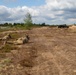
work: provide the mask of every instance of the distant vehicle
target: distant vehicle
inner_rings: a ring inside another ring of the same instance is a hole
[[[58,28],[69,28],[69,25],[68,27],[65,23],[64,25],[59,25]]]

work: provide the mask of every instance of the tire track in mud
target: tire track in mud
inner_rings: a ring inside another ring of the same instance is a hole
[[[45,58],[50,58],[46,61],[38,65],[39,66],[51,61],[50,62],[52,61],[59,71],[59,75],[63,75],[61,68],[59,66],[58,63],[56,62],[56,59],[54,58],[54,55],[51,52],[48,52],[49,50],[48,49],[49,49],[47,45],[44,45],[44,48],[46,48],[47,52],[44,51],[43,53],[40,53],[40,55],[42,55],[45,60]],[[45,37],[45,33],[39,30],[38,32],[34,32],[37,33],[36,35],[40,33],[42,37],[41,37],[41,39],[40,39],[40,36],[37,38],[37,40],[35,40],[35,42],[39,42],[42,45],[49,42],[48,41],[47,38]],[[50,60],[52,60],[50,61]],[[40,42],[39,41],[40,41]],[[43,55],[42,54],[43,54]]]
[[[43,49],[44,49],[44,51],[41,52],[41,51],[39,52],[41,56],[41,55],[45,57],[40,57],[46,59],[46,58],[50,58],[40,64],[41,65],[48,62],[53,62],[56,67],[57,67],[58,70],[59,70],[59,75],[65,75],[64,72],[67,72],[68,71],[68,73],[69,75],[72,73],[69,74],[70,68],[69,68],[68,64],[70,64],[71,67],[72,68],[72,66],[73,64],[76,65],[74,60],[73,60],[70,59],[69,55],[66,55],[66,52],[58,50],[57,51],[54,48],[55,47],[55,43],[57,40],[55,40],[55,42],[53,42],[54,40],[53,41],[51,41],[46,37],[46,34],[48,34],[48,32],[45,32],[45,31],[48,31],[45,29],[45,30],[41,30],[39,29],[39,31],[36,30],[34,33],[36,37],[36,35],[38,35],[38,37],[34,40],[35,43],[39,43],[40,45],[43,45]],[[64,67],[61,66],[64,66],[65,63],[65,65],[67,68],[69,68],[69,70],[66,71],[63,71],[63,69]],[[64,64],[61,63],[62,62],[62,60],[65,61]],[[52,48],[50,47],[52,45],[54,46]],[[71,69],[72,72],[74,69]],[[50,54],[48,54],[48,51]],[[59,42],[62,43],[61,41]],[[61,40],[63,40],[62,38]],[[45,52],[45,50],[47,51]],[[44,55],[44,53],[46,54]],[[51,59],[51,57],[53,58]],[[58,57],[60,57],[59,59]],[[60,62],[58,63],[58,61]],[[51,40],[51,37],[50,37]],[[39,65],[36,65],[39,66]],[[57,37],[55,36],[55,37]],[[50,43],[48,44],[48,43]],[[51,49],[49,50],[49,49]],[[50,61],[50,60],[52,60]],[[37,68],[35,67],[35,68]],[[39,35],[40,34],[40,35]],[[62,36],[62,35],[61,35]],[[53,37],[52,38],[53,38]],[[49,40],[49,41],[48,41]],[[49,41],[50,41],[50,42]],[[66,42],[66,41],[65,41]],[[64,43],[63,43],[64,44]],[[43,54],[43,55],[42,54]],[[71,56],[71,55],[70,55]],[[63,59],[64,59],[64,60]],[[60,60],[60,61],[59,60]],[[73,74],[73,73],[72,74]]]

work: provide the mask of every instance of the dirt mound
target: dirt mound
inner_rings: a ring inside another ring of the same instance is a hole
[[[72,29],[75,29],[76,27],[75,25],[73,25],[68,28]]]

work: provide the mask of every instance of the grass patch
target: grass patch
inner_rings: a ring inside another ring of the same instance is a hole
[[[16,33],[12,33],[11,35],[12,39],[16,39],[20,37],[20,34]]]
[[[13,30],[17,30],[13,27],[6,27],[4,28],[0,28],[0,32],[8,31]]]
[[[12,50],[17,50],[19,48],[13,45],[7,44],[1,49],[2,54],[4,52],[10,52]]]
[[[12,60],[8,58],[1,60],[0,64],[7,64],[12,62]]]

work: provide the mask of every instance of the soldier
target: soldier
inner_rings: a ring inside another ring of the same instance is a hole
[[[12,35],[8,34],[1,39],[3,40],[7,40],[11,38],[11,36]]]

